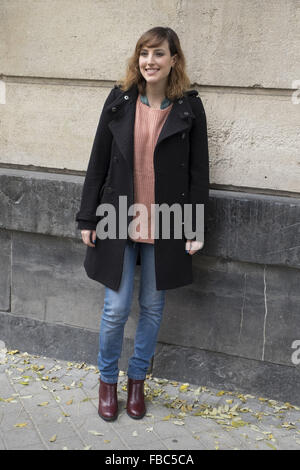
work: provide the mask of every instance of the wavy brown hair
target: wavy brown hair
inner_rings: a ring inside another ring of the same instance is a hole
[[[167,86],[165,92],[167,98],[172,101],[183,96],[183,93],[191,87],[190,81],[186,73],[186,62],[180,43],[179,39],[175,31],[167,27],[154,27],[145,32],[137,41],[134,53],[127,61],[127,68],[125,76],[115,83],[124,91],[128,90],[132,85],[136,84],[140,93],[145,95],[146,89],[146,81],[142,75],[139,68],[139,58],[141,50],[144,46],[151,47],[157,47],[166,39],[168,42],[171,56],[177,54],[175,65],[171,69],[168,77]]]

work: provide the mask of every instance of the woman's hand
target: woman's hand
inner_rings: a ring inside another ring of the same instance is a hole
[[[191,255],[192,255],[202,248],[204,246],[204,242],[187,240],[185,247],[186,251]]]
[[[96,235],[96,230],[81,230],[82,239],[84,243],[85,244],[90,247],[95,247]],[[94,243],[91,243],[90,239],[90,235],[92,232],[92,239]]]

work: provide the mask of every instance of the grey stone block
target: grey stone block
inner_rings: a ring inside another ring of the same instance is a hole
[[[80,234],[76,229],[74,218],[75,214],[79,209],[82,185],[84,178],[81,176],[22,170],[4,168],[0,168],[0,185],[1,189],[0,200],[0,210],[1,216],[0,227],[15,230],[66,237],[71,236],[76,238],[80,238]]]
[[[210,190],[210,197],[208,231],[203,252],[206,255],[247,262],[263,264],[284,265],[300,268],[300,250],[299,241],[300,227],[299,223],[300,213],[300,199],[296,197],[291,197],[231,191]]]
[[[212,351],[292,366],[293,341],[300,338],[300,322],[299,311],[300,295],[298,287],[300,280],[300,271],[296,269],[271,266],[261,266],[208,258],[203,256],[202,265],[195,270],[194,284],[167,292],[165,309],[158,340],[162,343]],[[181,326],[184,318],[184,327]]]
[[[231,391],[238,391],[277,400],[286,401],[296,405],[300,405],[298,390],[300,386],[300,369],[294,366],[278,365],[263,361],[252,360],[230,355],[197,349],[179,347],[162,344],[158,344],[154,362],[153,375],[157,377],[162,377],[173,380],[178,380],[189,383]]]
[[[71,239],[65,239],[34,234],[15,233],[13,239],[13,259],[12,268],[13,272],[12,309],[13,314],[20,314],[24,316],[58,324],[66,324],[93,329],[97,328],[100,318],[101,303],[103,296],[103,288],[96,286],[95,283],[89,281],[81,265],[84,251],[83,245]]]

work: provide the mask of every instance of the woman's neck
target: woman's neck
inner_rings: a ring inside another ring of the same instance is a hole
[[[165,85],[155,84],[155,86],[150,86],[152,85],[147,83],[146,86],[146,91],[145,93],[148,99],[148,100],[150,107],[156,108],[160,108],[161,102],[166,98],[165,93]]]

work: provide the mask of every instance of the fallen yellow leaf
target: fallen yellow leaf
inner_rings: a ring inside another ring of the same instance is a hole
[[[170,420],[170,419],[172,415],[170,414],[168,415],[167,415],[161,419],[164,421],[166,421]]]
[[[184,383],[186,384],[181,385],[179,388],[180,391],[186,391],[189,385],[189,383]]]

